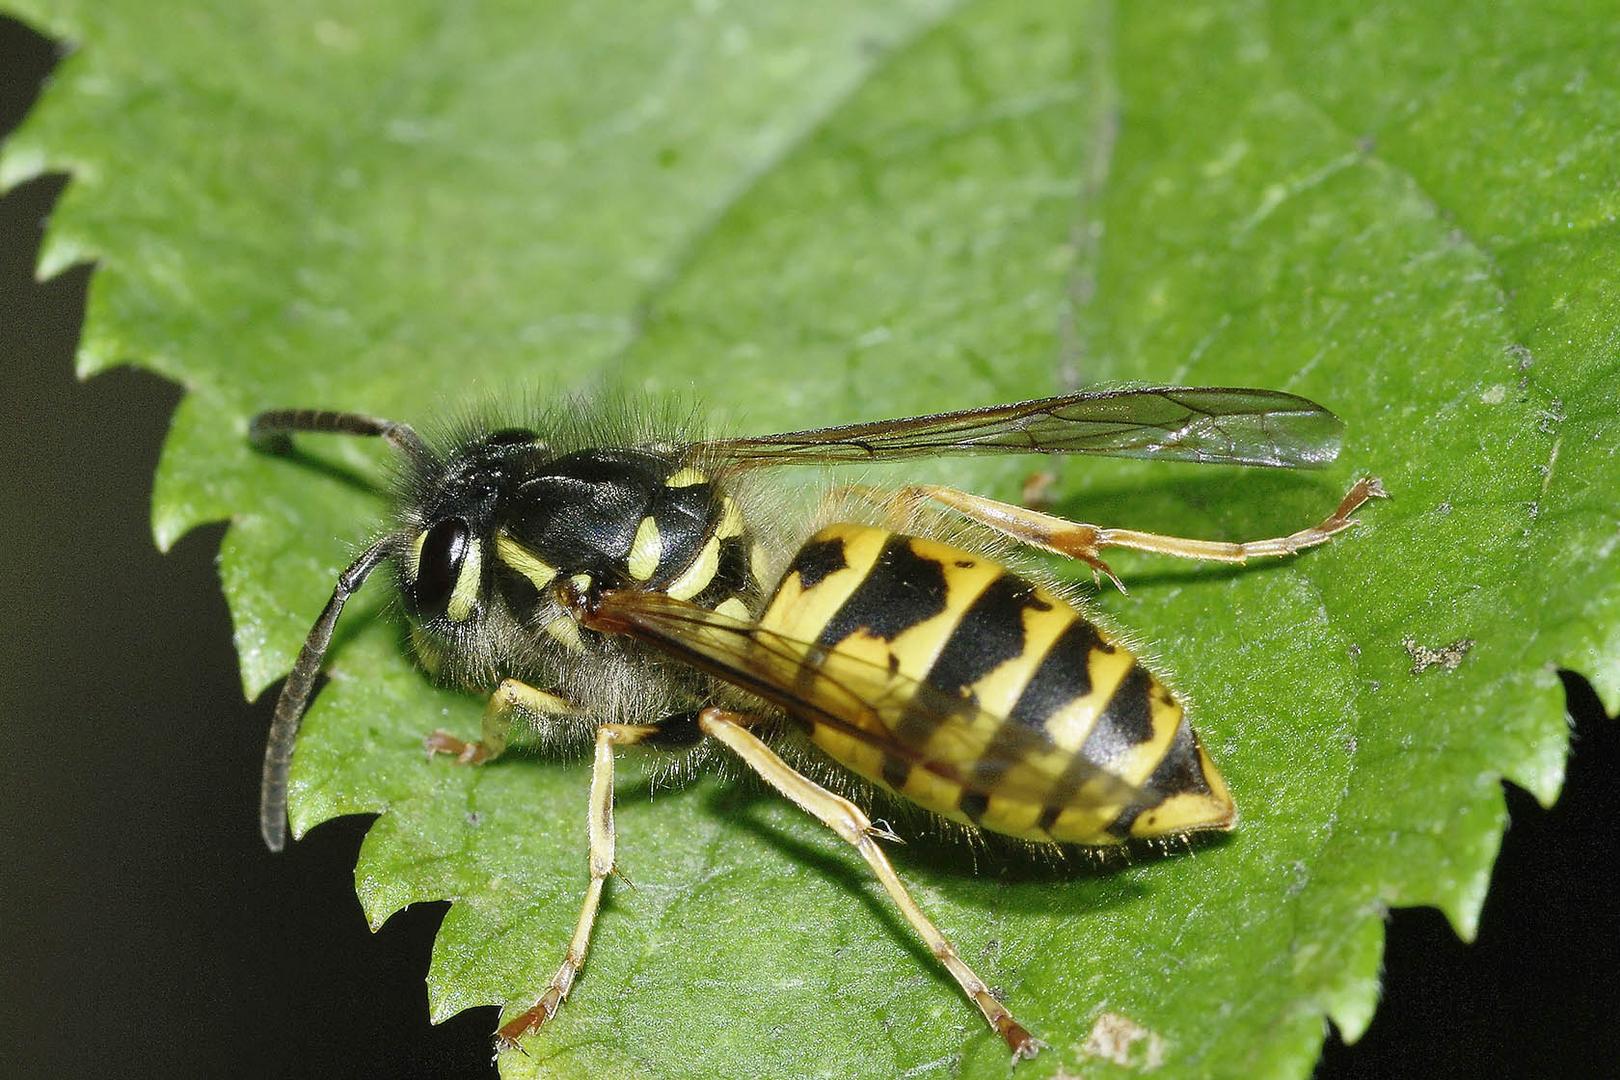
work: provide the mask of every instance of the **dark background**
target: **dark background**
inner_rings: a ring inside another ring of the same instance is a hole
[[[257,778],[273,693],[251,706],[242,701],[228,617],[213,565],[222,527],[198,530],[160,557],[147,528],[151,478],[178,388],[142,371],[118,370],[81,385],[70,374],[91,269],[79,266],[43,284],[32,279],[42,226],[67,179],[52,175],[0,196],[0,610],[6,618],[0,692],[5,741],[0,797],[1,1056],[7,1076],[488,1076],[493,1009],[477,1010],[430,1028],[423,979],[443,904],[418,904],[369,935],[352,890],[352,869],[366,820],[348,818],[319,828],[279,858],[265,852],[256,833]],[[1510,826],[1475,945],[1463,946],[1433,909],[1396,910],[1388,925],[1384,1001],[1368,1034],[1352,1048],[1331,1037],[1317,1077],[1611,1076],[1620,1054],[1620,911],[1613,779],[1620,764],[1620,733],[1583,680],[1565,673],[1576,743],[1563,798],[1550,813],[1509,787]],[[52,42],[0,17],[0,138],[13,128],[43,87],[56,58]]]

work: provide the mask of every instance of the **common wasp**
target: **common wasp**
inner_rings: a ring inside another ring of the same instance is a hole
[[[633,423],[621,411],[573,401],[528,428],[469,424],[429,440],[406,424],[340,411],[272,410],[253,419],[253,439],[269,447],[306,432],[382,437],[401,457],[394,518],[345,570],[301,649],[277,701],[263,767],[260,830],[272,851],[284,846],[288,771],[298,727],[343,605],[379,565],[391,565],[422,666],[444,681],[491,693],[477,743],[437,730],[426,746],[471,766],[500,756],[517,720],[594,750],[588,803],[589,877],[577,923],[556,976],[496,1036],[510,1044],[554,1015],[582,969],[606,883],[616,867],[612,777],[619,748],[637,745],[694,759],[723,749],[858,850],[914,930],[1019,1060],[1040,1047],[911,897],[877,841],[896,838],[855,802],[895,798],[954,824],[1041,844],[1104,845],[1232,827],[1235,804],[1174,691],[1064,587],[1037,568],[1009,569],[1006,554],[1024,546],[1079,560],[1119,584],[1101,554],[1110,547],[1233,564],[1318,546],[1346,528],[1358,506],[1383,492],[1375,478],[1360,479],[1325,520],[1287,536],[1241,543],[1188,539],[1069,521],[1039,510],[936,485],[826,487],[820,499],[783,498],[771,470],[974,454],[1070,453],[1290,468],[1321,466],[1337,457],[1342,423],[1324,407],[1292,394],[1255,389],[1169,387],[1088,392],[969,410],[747,438],[698,438],[682,424]],[[837,792],[804,774],[845,777]]]

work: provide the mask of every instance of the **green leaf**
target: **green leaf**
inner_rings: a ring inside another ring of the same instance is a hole
[[[250,696],[283,674],[346,556],[382,515],[379,447],[311,439],[302,463],[249,452],[245,418],[265,406],[308,405],[422,419],[464,398],[513,398],[595,383],[690,391],[758,431],[984,403],[1110,380],[1275,386],[1325,401],[1350,425],[1340,464],[1315,476],[1108,462],[1061,463],[1060,508],[1088,520],[1201,536],[1270,536],[1320,518],[1355,474],[1378,473],[1393,493],[1352,536],[1292,562],[1231,571],[1120,558],[1131,595],[1099,597],[1187,691],[1244,815],[1230,840],[1115,868],[973,865],[961,850],[918,840],[893,854],[920,901],[1051,1049],[1018,1074],[1307,1076],[1329,1017],[1352,1039],[1370,1022],[1387,907],[1432,903],[1472,934],[1504,823],[1501,776],[1553,800],[1567,743],[1554,668],[1585,671],[1612,707],[1620,690],[1617,260],[1620,256],[1620,27],[1600,4],[1410,5],[822,3],[497,5],[3,1],[77,49],[0,159],[0,186],[57,167],[74,177],[54,216],[41,272],[95,259],[81,369],[136,361],[186,385],[158,476],[153,525],[162,546],[204,521],[230,519],[220,562]],[[500,1064],[506,1075],[1005,1075],[1006,1055],[839,841],[754,786],[712,778],[655,796],[631,766],[620,781],[620,861],[637,887],[612,884],[587,971],[557,1019]],[[360,853],[356,888],[374,926],[412,901],[453,898],[428,975],[434,1019],[490,1002],[525,1006],[559,961],[585,882],[583,764],[519,756],[476,771],[423,760],[420,736],[439,725],[475,732],[480,702],[432,687],[408,660],[377,583],[346,616],[294,764],[296,830],[344,813],[381,812]],[[1010,498],[1030,462],[931,462],[911,473]]]

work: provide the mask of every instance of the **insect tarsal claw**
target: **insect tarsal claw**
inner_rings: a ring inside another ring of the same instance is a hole
[[[1092,568],[1094,583],[1100,584],[1097,578],[1099,574],[1106,577],[1122,595],[1128,595],[1128,591],[1124,584],[1107,563],[1099,558],[1092,557],[1086,560]]]
[[[866,830],[866,834],[875,838],[894,843],[904,844],[905,840],[894,831],[887,821],[880,819],[871,823]]]
[[[1014,1067],[1022,1060],[1032,1059],[1041,1051],[1049,1048],[1045,1042],[1031,1036],[1026,1031],[1026,1038],[1022,1043],[1013,1049],[1011,1063]]]

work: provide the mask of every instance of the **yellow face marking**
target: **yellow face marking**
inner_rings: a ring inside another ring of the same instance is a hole
[[[630,575],[638,580],[645,581],[651,578],[660,560],[662,548],[661,536],[657,525],[652,516],[642,518],[627,557],[627,564]]]
[[[495,554],[500,561],[531,581],[537,590],[544,591],[557,576],[558,570],[537,557],[503,532],[497,534],[495,541]]]
[[[572,651],[577,652],[583,651],[583,645],[578,626],[573,618],[565,614],[556,617],[544,627],[545,633]]]
[[[481,568],[481,543],[475,538],[469,538],[468,545],[457,580],[447,605],[446,612],[449,619],[455,622],[465,621],[473,615],[476,610],[482,583]]]
[[[419,571],[422,550],[428,533],[424,531],[417,534],[413,540],[411,546],[412,557],[409,563],[410,577],[414,580],[420,576]]]
[[[747,607],[741,599],[736,597],[730,597],[716,606],[715,613],[745,622],[750,620],[750,614]]]
[[[743,518],[734,500],[727,496],[722,498],[722,516],[715,535],[721,539],[725,539],[742,535],[745,530]]]
[[[437,641],[431,637],[419,626],[413,623],[409,628],[409,641],[420,663],[431,675],[437,675],[442,667],[444,658],[444,647]]]
[[[665,483],[666,487],[675,488],[692,486],[708,482],[708,477],[697,469],[689,467],[684,467],[669,476]]]
[[[712,534],[693,562],[664,591],[672,598],[684,600],[695,596],[710,584],[718,570],[720,539]]]

